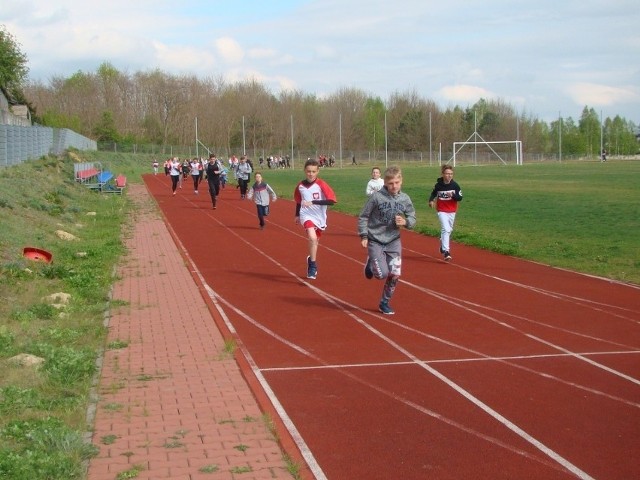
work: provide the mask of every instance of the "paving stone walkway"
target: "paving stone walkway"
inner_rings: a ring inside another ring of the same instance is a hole
[[[225,350],[225,342],[213,319],[202,295],[144,185],[129,185],[127,193],[137,205],[135,216],[125,234],[127,253],[117,268],[118,279],[113,290],[114,307],[109,320],[108,347],[103,358],[92,442],[101,449],[99,455],[89,463],[88,480],[116,480],[120,478],[188,480],[240,479],[244,480],[291,479],[280,448],[270,431],[257,403],[236,362]]]

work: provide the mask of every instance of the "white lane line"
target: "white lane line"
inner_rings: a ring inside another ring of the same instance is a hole
[[[321,290],[307,282],[302,281],[322,298],[324,298],[372,333],[380,338],[409,358],[417,365],[421,367],[456,391],[462,396],[539,450],[579,478],[587,480],[593,478],[586,473],[519,427],[438,371],[416,357],[407,350],[383,334],[359,317],[348,311]],[[290,271],[276,260],[270,257],[236,233],[227,228],[227,230],[253,249],[261,253],[268,259],[295,278],[299,279],[299,276]],[[190,257],[188,257],[193,268],[197,270]],[[303,440],[296,428],[297,437]],[[293,424],[287,415],[290,425],[295,429]],[[254,361],[252,368],[258,368]],[[188,255],[182,244],[181,249]],[[277,402],[285,415],[285,410]],[[265,386],[269,386],[264,377]],[[576,355],[569,351],[565,353]],[[200,276],[204,286],[204,279]],[[270,394],[274,393],[269,388]],[[308,450],[308,454],[313,455]],[[217,220],[220,225],[223,224]]]
[[[488,306],[465,300],[458,300],[462,303],[498,314],[535,325],[591,340],[595,341],[599,343],[603,343],[622,348],[640,352],[636,347],[607,339],[586,334],[536,320],[531,319],[524,316],[511,313]]]
[[[575,358],[575,352],[566,352],[546,355],[506,357],[506,359],[490,356],[481,352],[429,334],[422,331],[390,319],[389,317],[374,313],[369,311],[324,292],[324,294],[339,303],[346,306],[352,311],[356,311],[376,317],[385,322],[415,334],[462,351],[481,357],[474,361],[485,361],[487,360],[505,364],[513,368],[522,370],[532,374],[600,396],[635,407],[640,407],[638,403],[570,381],[515,363],[508,361],[511,358],[517,359],[524,358],[565,357]],[[634,350],[630,352],[598,352],[592,355],[604,354],[640,354],[639,350]],[[429,362],[430,363],[465,361],[472,361],[475,359],[465,360],[455,360],[448,360]],[[588,353],[578,355],[591,355]]]
[[[186,249],[175,233],[171,225],[167,225],[174,233],[174,238],[191,266],[192,272],[196,274],[211,300],[222,317],[227,327],[237,341],[238,346],[249,364],[252,371],[286,428],[315,478],[319,480],[327,480],[327,478],[304,439],[280,402],[254,360],[252,356],[245,346],[240,340],[236,330],[217,300],[221,297],[216,294],[207,283]],[[236,309],[226,302],[225,303],[235,310]],[[280,341],[287,341],[280,337]]]
[[[509,365],[508,361],[518,360],[524,360],[564,358],[573,357],[571,355],[560,353],[552,354],[521,355],[492,357],[488,356],[463,358],[441,359],[423,360],[430,364],[451,364],[466,363],[489,362],[504,362]],[[282,367],[264,367],[260,369],[263,371],[275,371],[306,370],[340,368],[374,367],[385,366],[399,366],[412,364],[412,361],[393,361],[391,362],[373,362],[346,364],[330,364],[318,366]],[[640,351],[612,351],[610,352],[582,352],[581,354],[589,356],[606,355],[619,355],[636,354],[640,355]]]
[[[562,300],[611,315],[635,323],[640,323],[640,321],[611,311],[616,310],[633,314],[638,314],[640,311],[616,305],[592,300],[587,298],[574,296],[537,287],[518,282],[467,267],[458,263],[455,263],[450,266],[504,283],[527,290],[533,291],[542,295],[549,296],[558,300]],[[635,290],[640,290],[640,286],[621,282],[579,272],[575,272],[524,259],[517,259],[519,260],[543,266],[602,281],[608,283],[629,288]],[[418,251],[407,248],[405,250],[422,257],[429,258],[435,258]]]
[[[505,283],[546,296],[578,305],[585,308],[600,312],[605,316],[610,316],[635,323],[640,323],[640,321],[615,312],[614,310],[624,311],[632,314],[640,312],[615,305],[597,302],[584,298],[570,296],[562,293],[550,291],[491,275],[453,263],[452,267],[458,268]],[[459,300],[462,302],[509,316],[541,326],[571,334],[577,336],[591,339],[602,343],[606,343],[628,349],[636,349],[636,347],[611,341],[606,339],[587,335],[583,333],[549,324],[482,305],[479,305],[467,300]],[[323,246],[327,251],[364,267],[364,263],[330,247]],[[640,289],[636,286],[576,272],[571,272],[576,274],[635,289]],[[421,288],[420,290],[438,298],[444,298],[441,293],[431,289]],[[300,238],[306,238],[302,235],[286,226],[277,225],[281,229]],[[402,249],[427,258],[434,258],[422,253],[403,248]],[[413,287],[416,285],[400,277],[400,283]]]
[[[272,389],[249,352],[243,343],[239,341],[238,345],[249,364],[253,372],[287,430],[291,436],[313,474],[316,479],[321,480],[327,480],[327,478],[301,434]],[[206,289],[209,296],[228,327],[236,339],[239,338],[237,333],[231,322],[217,300],[219,297],[204,280],[198,271],[201,280]],[[225,304],[230,306],[226,301]]]
[[[336,371],[350,379],[420,412],[451,426],[513,453],[537,462],[548,467],[561,471],[566,471],[558,466],[557,462],[550,462],[533,455],[526,451],[515,447],[494,437],[484,434],[432,410],[426,408],[393,392],[390,392],[377,385],[371,383],[341,368]],[[320,357],[289,341],[262,324],[217,294],[212,290],[209,291],[223,304],[255,327],[261,330],[265,333],[301,354],[325,366],[328,366]],[[415,365],[415,361],[409,361],[406,365]],[[261,369],[261,371],[268,371],[268,369]]]
[[[600,363],[594,361],[586,357],[534,335],[523,331],[513,326],[494,317],[481,312],[475,309],[462,305],[462,302],[453,301],[450,297],[444,295],[414,284],[407,282],[407,284],[418,290],[422,291],[452,305],[456,306],[461,309],[472,313],[491,322],[501,326],[509,330],[515,331],[528,338],[534,341],[571,356],[578,360],[585,362],[599,369],[601,369],[637,385],[640,385],[640,380],[632,377]]]
[[[466,390],[435,369],[419,359],[401,346],[383,334],[363,320],[343,307],[339,303],[324,292],[307,281],[302,281],[320,297],[325,299],[372,333],[377,336],[425,370],[446,384],[486,413],[549,457],[560,465],[583,480],[592,479],[588,474],[551,449],[503,416]],[[266,258],[293,277],[299,279],[300,277],[270,256],[235,232],[228,230],[240,240],[251,248],[260,253]],[[257,322],[253,324],[264,330],[267,328]]]

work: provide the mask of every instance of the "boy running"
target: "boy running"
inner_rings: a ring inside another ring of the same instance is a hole
[[[462,199],[462,192],[460,187],[453,179],[454,174],[453,167],[449,165],[443,165],[441,169],[442,176],[438,178],[430,195],[428,201],[429,207],[436,209],[441,226],[440,247],[440,252],[446,262],[451,261],[450,246],[450,237],[453,230],[458,204]]]
[[[265,226],[265,222],[264,217],[269,215],[269,211],[270,199],[275,202],[277,200],[277,196],[275,192],[269,184],[263,181],[262,173],[255,173],[255,182],[248,191],[247,197],[251,200],[253,197],[257,208],[257,214],[259,222],[259,227],[262,231]]]
[[[367,279],[376,278],[385,280],[379,305],[380,312],[387,315],[391,315],[395,313],[389,304],[394,292],[401,273],[401,250],[400,227],[411,229],[416,225],[416,215],[414,206],[409,196],[401,191],[402,181],[402,173],[400,168],[396,166],[390,166],[384,173],[384,185],[382,189],[372,194],[363,208],[358,219],[358,233],[363,247],[368,249],[368,255],[365,266],[365,275]]]
[[[296,205],[295,222],[304,226],[308,239],[307,278],[314,280],[317,276],[317,253],[319,238],[327,226],[327,207],[338,203],[335,194],[330,186],[318,177],[319,169],[319,162],[314,159],[307,159],[304,168],[306,179],[298,183],[294,192],[294,198]]]

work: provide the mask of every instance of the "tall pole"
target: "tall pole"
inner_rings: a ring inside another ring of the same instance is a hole
[[[602,115],[602,111],[601,109],[600,116],[600,160],[604,160],[604,153],[603,134],[603,126]]]
[[[242,124],[243,142],[243,155],[246,155],[246,151],[245,132],[245,119],[243,115],[242,118]]]
[[[432,120],[431,111],[429,111],[429,163],[430,167],[432,163]]]
[[[291,113],[290,117],[290,121],[291,141],[291,162],[292,168],[296,168],[294,166],[294,144],[293,125],[293,117]]]
[[[561,163],[562,159],[562,121],[561,112],[559,112],[558,132],[559,138],[559,160]]]
[[[195,120],[195,137],[196,143],[195,141],[196,147],[196,157],[199,157],[198,142],[199,141],[198,134],[198,120],[196,115]]]
[[[477,113],[474,109],[474,165],[477,165],[477,134],[478,136],[477,129]]]
[[[342,116],[340,112],[339,117],[339,147],[340,163],[341,169],[343,166],[343,162],[342,141]]]
[[[387,126],[387,115],[385,110],[384,120],[385,134],[385,167],[388,167],[388,145]]]
[[[520,143],[516,143],[516,164],[521,166],[522,162],[522,154],[521,141]],[[519,116],[517,112],[516,113],[516,141],[518,142],[520,141],[519,122]]]

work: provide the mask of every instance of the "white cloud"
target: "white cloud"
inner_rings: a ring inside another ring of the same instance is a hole
[[[575,83],[566,89],[567,94],[571,97],[578,106],[586,106],[595,107],[599,106],[604,107],[617,105],[629,102],[640,102],[640,87],[636,86],[617,87],[588,83]]]
[[[189,46],[185,47],[170,47],[161,43],[155,43],[156,56],[159,69],[172,73],[178,72],[189,73],[213,69],[216,64],[214,56],[207,52]]]
[[[487,99],[495,97],[495,94],[481,87],[470,85],[453,85],[449,86],[446,86],[438,90],[437,94],[443,99],[448,102],[465,104],[474,103],[481,98]]]
[[[236,40],[230,37],[224,37],[216,39],[215,43],[219,55],[228,63],[233,64],[240,64],[243,60],[245,55],[242,47]]]

